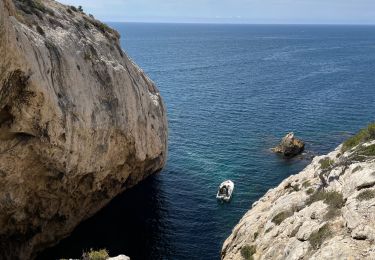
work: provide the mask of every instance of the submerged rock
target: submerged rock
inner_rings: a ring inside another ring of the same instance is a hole
[[[291,132],[286,135],[281,141],[279,145],[272,149],[273,152],[282,154],[286,157],[293,157],[297,155],[302,153],[304,150],[305,145],[303,141],[295,137],[293,132]]]
[[[252,207],[239,222],[225,242],[222,249],[222,259],[242,259],[250,254],[252,259],[369,259],[375,259],[375,205],[375,141],[368,140],[352,149],[343,149],[342,145],[328,155],[315,157],[310,165],[305,168],[302,172],[286,179],[277,187],[268,191],[260,200],[254,203]],[[252,247],[252,251],[247,250]]]
[[[78,223],[93,215],[119,193],[129,188],[164,166],[167,154],[167,126],[166,113],[161,96],[153,83],[128,57],[120,48],[118,32],[82,12],[51,0],[40,1],[0,0],[0,203],[0,259],[31,259],[39,251],[53,244],[70,233]]]

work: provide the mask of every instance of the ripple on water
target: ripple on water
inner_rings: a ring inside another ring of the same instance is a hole
[[[375,66],[375,55],[373,43],[375,39],[375,27],[315,26],[269,26],[211,25],[125,24],[113,24],[122,34],[122,45],[130,55],[158,85],[167,105],[170,131],[168,164],[162,173],[150,178],[140,185],[118,197],[97,215],[78,227],[72,235],[57,246],[41,255],[43,259],[78,257],[83,249],[105,247],[113,254],[125,253],[136,259],[218,259],[222,243],[252,203],[285,178],[300,171],[309,162],[296,159],[287,161],[269,152],[268,148],[273,147],[286,132],[293,131],[307,142],[307,150],[316,153],[327,153],[351,134],[374,119],[375,103],[375,92],[373,70]],[[232,201],[227,204],[218,203],[215,198],[217,186],[225,179],[232,179],[235,183],[235,190]]]

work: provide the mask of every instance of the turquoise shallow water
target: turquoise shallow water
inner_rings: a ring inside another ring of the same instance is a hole
[[[40,259],[78,257],[84,249],[106,247],[112,255],[125,253],[136,259],[219,259],[222,243],[245,212],[269,189],[277,185],[285,178],[302,170],[308,160],[285,160],[269,152],[268,148],[273,147],[286,132],[293,131],[307,142],[307,150],[316,154],[326,153],[334,148],[352,133],[374,120],[375,102],[375,26],[286,26],[149,24],[112,24],[122,35],[122,46],[135,61],[157,84],[167,105],[170,131],[168,164],[161,174],[152,177],[136,187],[118,197],[98,214],[78,227],[74,233],[55,247],[40,255]],[[219,204],[215,198],[217,186],[225,179],[232,179],[236,185],[233,200],[228,204]]]

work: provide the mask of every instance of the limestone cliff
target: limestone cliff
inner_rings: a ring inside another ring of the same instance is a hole
[[[300,173],[285,180],[276,188],[268,191],[266,195],[258,201],[254,203],[252,208],[241,220],[223,246],[222,253],[222,259],[336,259],[375,259],[375,141],[371,141],[375,136],[375,125],[372,125],[327,155],[314,158],[312,163]]]
[[[68,235],[78,223],[95,213],[115,196],[163,167],[167,156],[167,124],[165,108],[162,99],[153,83],[127,56],[120,48],[118,33],[104,24],[72,7],[63,5],[51,0],[0,0],[0,216],[0,259],[28,259],[34,257],[35,253]]]

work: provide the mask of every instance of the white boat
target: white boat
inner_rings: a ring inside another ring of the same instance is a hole
[[[220,184],[217,194],[216,198],[220,200],[222,200],[228,202],[231,198],[234,188],[234,184],[231,180],[227,180]]]

